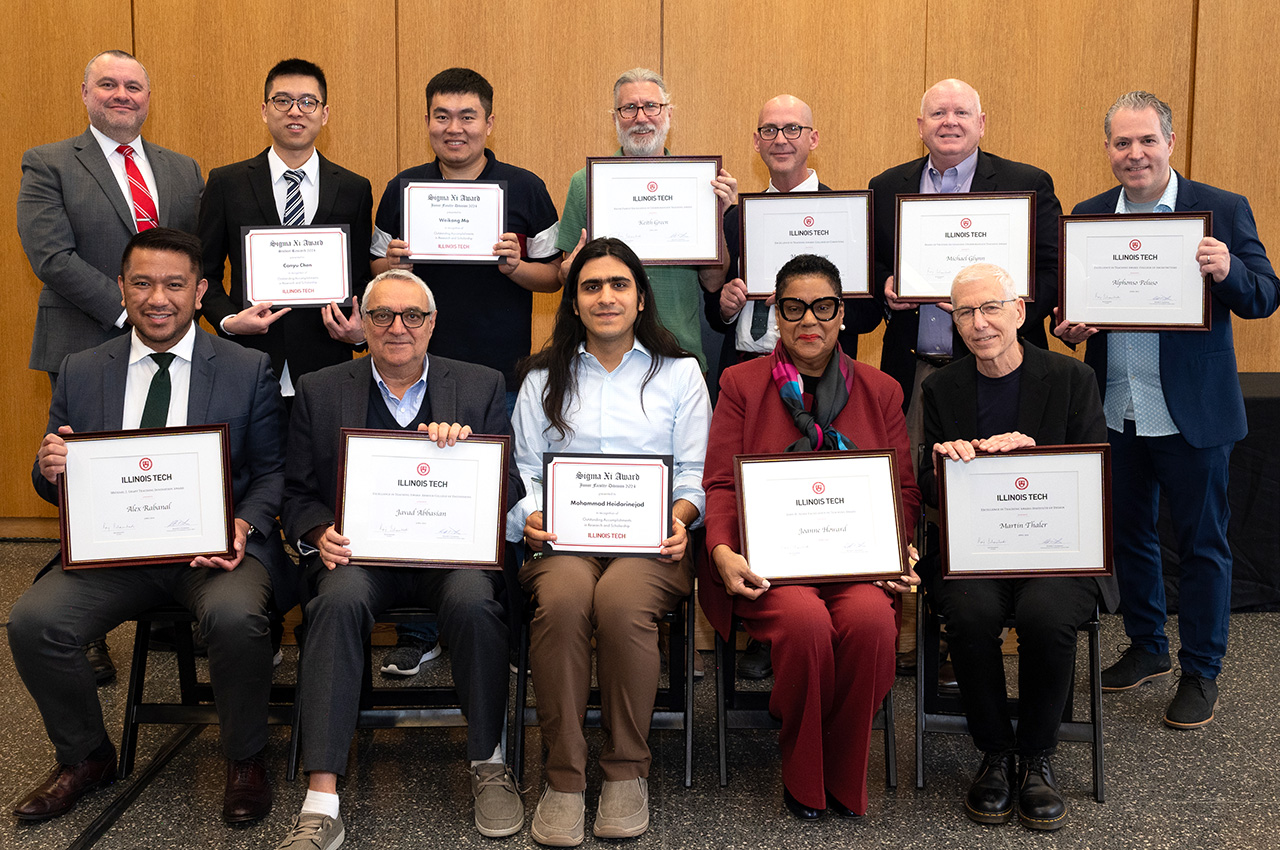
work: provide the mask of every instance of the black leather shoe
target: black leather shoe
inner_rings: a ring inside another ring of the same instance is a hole
[[[938,693],[946,695],[958,695],[960,690],[952,662],[948,660],[940,664],[938,672]]]
[[[99,639],[84,645],[83,650],[90,665],[96,681],[97,685],[101,686],[115,680],[117,673],[115,666],[110,656],[105,639]]]
[[[105,759],[87,758],[74,765],[57,764],[41,783],[29,791],[14,807],[13,815],[20,820],[31,822],[46,820],[57,817],[71,810],[85,793],[114,783],[116,776],[116,752],[114,746],[108,743],[109,750]]]
[[[1011,787],[1011,780],[1014,768],[1014,762],[1012,753],[985,753],[978,772],[966,796],[965,803],[966,813],[970,819],[982,824],[1005,824],[1012,818],[1014,805]]]
[[[1060,793],[1047,755],[1033,757],[1020,757],[1018,769],[1018,810],[1021,823],[1031,829],[1049,831],[1057,830],[1065,824],[1066,804]]]
[[[754,639],[749,639],[745,649],[737,658],[736,667],[737,676],[744,679],[757,680],[768,678],[773,675],[770,645],[761,642]]]
[[[272,805],[272,794],[262,753],[243,760],[228,760],[228,765],[223,810],[224,821],[229,824],[241,824],[259,820],[268,814]]]
[[[783,799],[784,804],[791,814],[797,818],[803,820],[810,821],[818,819],[822,815],[823,810],[809,807],[802,804],[792,796],[790,792],[784,786]]]
[[[842,803],[829,792],[827,792],[826,797],[827,807],[827,811],[841,818],[850,819],[860,818],[860,815]]]

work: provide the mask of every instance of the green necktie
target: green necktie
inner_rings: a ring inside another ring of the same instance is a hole
[[[166,426],[171,394],[171,381],[168,369],[175,356],[171,353],[154,353],[149,356],[158,364],[158,371],[153,375],[145,402],[139,428],[157,428]]]

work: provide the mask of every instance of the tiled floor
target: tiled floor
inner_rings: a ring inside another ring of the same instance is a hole
[[[783,809],[775,732],[730,732],[730,785],[720,789],[716,769],[713,684],[708,680],[697,685],[694,787],[682,788],[682,738],[679,732],[653,733],[652,826],[647,836],[623,842],[586,841],[588,845],[646,848],[985,848],[1271,848],[1280,846],[1274,823],[1280,812],[1280,744],[1275,693],[1280,689],[1280,613],[1234,615],[1218,718],[1209,728],[1191,732],[1169,731],[1158,722],[1173,691],[1164,683],[1105,698],[1107,803],[1093,802],[1088,746],[1064,743],[1054,764],[1071,809],[1069,823],[1055,835],[1031,833],[1017,825],[982,827],[966,820],[958,803],[977,760],[968,739],[931,734],[926,789],[913,788],[914,679],[899,679],[895,688],[900,785],[886,792],[880,736],[873,738],[870,812],[856,823],[830,818],[811,824],[798,823]],[[350,774],[340,787],[349,848],[534,847],[527,830],[506,840],[485,839],[474,831],[463,760],[464,738],[460,729],[362,731],[355,740]],[[228,829],[218,819],[224,771],[215,728],[208,728],[186,747],[95,846],[101,848],[273,848],[299,807],[306,784],[283,779],[287,730],[274,728],[268,750],[277,803],[266,821],[248,828]],[[6,769],[0,776],[0,798],[7,806],[52,765],[52,750],[6,650],[0,653],[0,737]],[[87,798],[73,813],[46,824],[25,826],[0,813],[0,848],[68,847],[106,805],[136,781],[132,778]],[[0,614],[4,614],[54,548],[51,544],[0,543]],[[110,635],[121,678],[100,692],[112,737],[118,741],[132,627],[125,625]],[[532,729],[526,756],[526,806],[530,818],[540,789],[540,738]],[[144,729],[139,749],[140,768],[172,732],[166,728]],[[1110,662],[1123,636],[1118,617],[1104,617],[1104,662]],[[171,687],[172,659],[159,654],[151,664],[153,687]],[[290,649],[276,676],[286,682],[294,675],[296,654]],[[420,676],[438,676],[445,665],[436,660]],[[598,770],[588,780],[598,787]]]

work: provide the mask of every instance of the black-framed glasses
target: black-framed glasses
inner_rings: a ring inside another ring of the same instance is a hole
[[[824,322],[832,320],[838,312],[841,302],[839,298],[832,296],[827,296],[808,302],[792,297],[785,297],[777,300],[776,305],[780,314],[786,321],[797,322],[802,320],[806,312],[811,310],[818,321]]]
[[[410,308],[403,311],[394,311],[387,308],[375,308],[364,313],[374,325],[380,327],[390,327],[398,316],[403,324],[407,329],[415,329],[422,326],[431,313],[417,308]]]
[[[302,113],[309,114],[314,112],[323,102],[311,96],[305,96],[298,98],[293,98],[283,95],[277,95],[270,98],[272,105],[280,112],[289,112],[295,103]]]
[[[967,307],[957,308],[952,311],[952,319],[957,324],[967,324],[973,321],[975,312],[980,310],[984,316],[990,318],[999,315],[1002,311],[1005,304],[1010,303],[1017,299],[1008,299],[987,302],[975,307]]]
[[[616,108],[615,111],[623,118],[629,120],[635,118],[639,111],[643,110],[644,114],[649,117],[656,117],[661,114],[663,108],[669,105],[668,103],[645,102],[643,105],[631,104],[627,104]]]
[[[792,123],[782,126],[765,125],[757,128],[757,132],[763,140],[769,141],[775,139],[780,131],[787,140],[794,140],[798,139],[804,130],[811,130],[814,128],[807,126]]]

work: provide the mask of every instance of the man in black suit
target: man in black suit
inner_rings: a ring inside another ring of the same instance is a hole
[[[302,757],[309,772],[308,795],[280,850],[327,850],[341,844],[345,833],[338,806],[337,775],[344,773],[357,716],[365,646],[376,615],[394,604],[422,604],[438,613],[440,632],[449,646],[453,677],[468,723],[467,748],[477,829],[490,838],[513,834],[523,825],[523,804],[499,749],[508,692],[508,628],[502,571],[474,569],[416,569],[350,566],[349,540],[334,529],[341,427],[424,431],[443,448],[474,433],[510,434],[503,376],[494,369],[426,354],[437,317],[435,298],[422,280],[408,271],[392,269],[375,277],[367,287],[361,313],[371,356],[310,373],[300,381],[289,433],[283,520],[287,535],[304,555],[306,641],[300,674]],[[520,477],[511,463],[509,503],[521,496]]]
[[[330,114],[325,77],[321,67],[301,59],[287,59],[274,66],[266,77],[261,115],[273,139],[272,145],[256,157],[211,170],[200,209],[198,229],[203,245],[203,269],[210,286],[203,303],[203,316],[227,338],[268,353],[283,394],[291,400],[297,380],[305,373],[351,359],[352,347],[364,341],[357,310],[358,298],[370,276],[368,257],[372,228],[372,201],[370,181],[327,160],[314,145]],[[241,230],[242,226],[281,225],[349,225],[350,275],[353,291],[351,314],[345,315],[337,304],[273,310],[271,303],[249,304],[246,300]],[[232,269],[223,289],[224,264],[229,256]]]
[[[175,601],[192,610],[208,646],[209,667],[228,766],[223,815],[230,824],[260,819],[269,811],[272,797],[261,755],[267,740],[267,707],[273,667],[267,608],[286,610],[296,602],[296,570],[284,555],[276,525],[284,479],[282,402],[267,357],[218,339],[195,328],[194,317],[207,283],[199,278],[200,246],[194,235],[159,227],[137,234],[125,249],[118,284],[133,332],[63,359],[46,430],[31,477],[39,495],[56,504],[58,479],[67,466],[67,433],[220,423],[228,423],[234,527],[234,558],[201,557],[169,565],[63,571],[53,562],[14,605],[7,627],[16,668],[35,701],[56,750],[58,765],[13,808],[16,817],[29,822],[67,813],[85,792],[115,780],[115,750],[105,730],[90,666],[80,648],[86,637],[99,635],[150,607]]]

